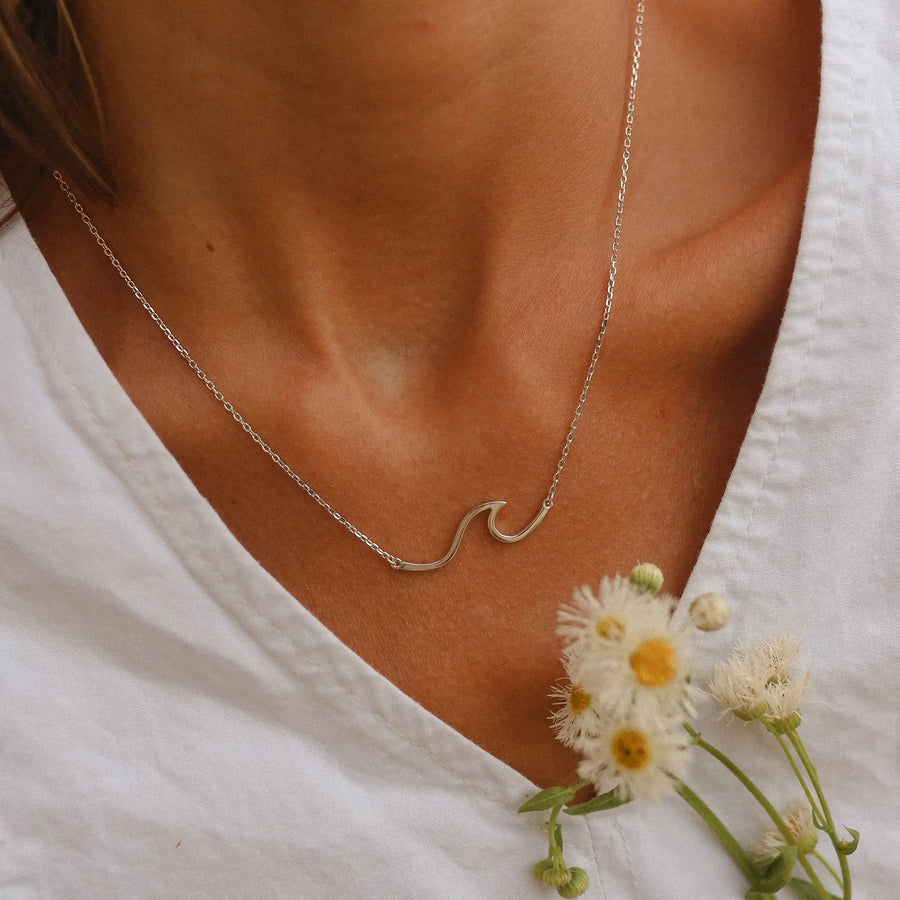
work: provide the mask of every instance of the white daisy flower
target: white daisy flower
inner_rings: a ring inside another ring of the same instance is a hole
[[[576,741],[576,747],[583,757],[578,769],[579,776],[592,782],[598,793],[605,792],[614,786],[618,795],[624,799],[659,800],[673,792],[672,777],[681,777],[687,766],[688,739],[684,731],[667,729],[660,723],[650,723],[636,718],[607,720],[598,734]]]
[[[597,732],[602,724],[601,714],[595,707],[593,695],[580,684],[571,683],[556,685],[549,696],[555,703],[555,708],[551,714],[551,726],[556,734],[557,739],[567,746],[572,747],[577,740]]]
[[[557,633],[570,645],[591,648],[598,648],[618,640],[636,616],[645,615],[658,605],[662,616],[668,615],[664,605],[645,594],[627,579],[617,574],[611,578],[604,577],[596,596],[587,585],[574,589],[572,604],[563,605],[559,610]]]
[[[773,639],[763,640],[754,645],[738,645],[729,659],[717,665],[709,689],[712,694],[738,717],[747,720],[759,719],[781,728],[795,728],[800,722],[801,709],[809,688],[809,673],[791,674],[791,668],[799,656],[800,642],[790,634]]]
[[[687,626],[674,626],[670,613],[672,597],[647,595],[621,576],[603,579],[597,596],[584,586],[576,591],[572,603],[560,609],[558,633],[571,642],[565,660],[571,682],[579,684],[594,697],[594,708],[615,716],[627,715],[678,717],[692,714],[695,691],[689,684],[689,653],[691,640]]]
[[[817,845],[817,834],[810,805],[806,799],[799,799],[781,814],[792,836],[791,844],[796,845],[801,853],[810,853]],[[763,864],[773,861],[786,844],[785,838],[778,828],[772,824],[757,841],[748,848],[751,856],[757,862]]]

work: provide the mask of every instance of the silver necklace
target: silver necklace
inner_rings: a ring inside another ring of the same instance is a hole
[[[104,254],[142,306],[175,349],[215,398],[258,446],[291,480],[343,527],[397,570],[422,572],[437,569],[449,563],[457,553],[465,532],[472,519],[484,512],[488,512],[487,527],[493,538],[505,543],[518,543],[536,530],[554,504],[556,493],[575,438],[606,332],[613,302],[630,159],[633,120],[640,62],[645,2],[638,2],[634,24],[632,62],[621,156],[621,170],[605,302],[599,330],[585,380],[548,490],[536,515],[524,529],[512,535],[503,532],[496,526],[497,515],[506,504],[504,500],[489,501],[479,504],[466,513],[459,524],[447,553],[437,561],[423,563],[409,562],[387,551],[353,524],[325,499],[283,460],[234,406],[193,358],[139,289],[102,236],[60,172],[54,169],[53,176]]]

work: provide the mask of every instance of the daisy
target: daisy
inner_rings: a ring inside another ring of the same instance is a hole
[[[817,836],[811,807],[805,798],[797,801],[782,814],[785,823],[792,836],[791,844],[796,845],[800,853],[810,853],[817,845]],[[784,835],[773,824],[749,849],[750,855],[756,862],[764,864],[773,861],[786,844]]]
[[[587,585],[575,589],[572,602],[561,607],[559,611],[557,632],[567,644],[587,648],[601,648],[610,643],[615,643],[638,616],[653,614],[654,609],[665,619],[668,615],[664,604],[660,604],[621,575],[604,577],[596,596]]]
[[[623,799],[637,799],[658,800],[673,792],[673,778],[683,775],[687,762],[687,740],[684,731],[666,729],[663,723],[634,718],[606,720],[602,729],[594,735],[577,741],[576,746],[583,758],[578,768],[579,776],[592,782],[598,793],[606,792],[614,785],[617,794]]]
[[[579,683],[571,683],[556,685],[549,696],[556,703],[551,715],[551,725],[559,741],[571,748],[577,740],[595,733],[602,724],[601,714],[596,707],[594,696]]]
[[[596,596],[586,586],[576,590],[572,603],[560,609],[558,633],[571,643],[564,660],[570,680],[592,695],[595,709],[616,716],[635,715],[677,717],[692,714],[695,691],[689,684],[690,636],[686,625],[674,626],[670,613],[671,597],[647,595],[622,576],[604,578]]]

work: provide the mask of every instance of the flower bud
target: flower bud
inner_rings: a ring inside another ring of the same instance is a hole
[[[663,585],[663,573],[656,565],[649,563],[642,563],[635,567],[629,575],[629,580],[633,586],[642,592],[646,593],[655,594],[659,593]]]
[[[565,885],[557,886],[557,892],[561,897],[568,898],[572,898],[580,896],[586,892],[589,882],[589,877],[586,871],[579,867],[572,867],[569,869],[570,879]]]
[[[695,627],[704,631],[713,631],[724,627],[730,619],[730,611],[726,599],[717,593],[705,593],[695,598],[690,606],[690,618]]]
[[[533,874],[536,879],[549,886],[559,886],[567,884],[571,879],[570,870],[564,864],[548,857],[534,865]]]

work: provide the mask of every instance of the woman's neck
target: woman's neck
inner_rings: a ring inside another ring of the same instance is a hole
[[[366,348],[407,356],[455,345],[487,298],[517,290],[515,271],[534,283],[533,249],[540,246],[548,259],[564,240],[585,248],[605,246],[629,62],[630,2],[498,0],[453,4],[415,0],[387,2],[218,3],[213,17],[204,3],[123,4],[122,0],[84,0],[80,23],[107,113],[110,150],[122,200],[108,223],[120,243],[139,245],[159,262],[169,281],[190,290],[196,302],[232,303],[243,309],[273,308],[311,346],[324,352],[339,339],[345,353]],[[251,292],[218,289],[222,283],[254,285]],[[197,273],[218,288],[205,299]],[[562,273],[550,271],[537,280],[558,280]]]

